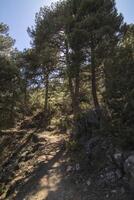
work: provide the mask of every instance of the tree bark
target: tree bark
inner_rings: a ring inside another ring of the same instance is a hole
[[[70,69],[70,65],[69,54],[69,49],[67,40],[65,40],[66,55],[66,62],[67,70],[68,80],[70,93],[72,102],[72,106],[73,106],[74,96],[74,90],[72,80]]]
[[[76,119],[79,113],[79,95],[80,81],[80,76],[79,78],[80,74],[80,68],[78,64],[77,69],[75,80],[75,87],[74,102],[74,111]]]
[[[100,110],[100,107],[97,94],[96,78],[96,70],[95,59],[94,50],[95,49],[91,48],[91,69],[92,79],[91,77],[92,85],[92,93],[94,105],[96,110]]]
[[[15,118],[14,113],[15,99],[14,101],[15,95],[15,94],[11,85],[12,91],[12,97],[11,101],[10,114],[10,122],[11,124],[9,125],[13,126],[14,124]]]
[[[75,77],[74,80],[74,85],[73,82],[73,78],[71,73],[71,69],[69,57],[69,49],[67,40],[65,40],[66,56],[66,61],[67,69],[68,79],[70,94],[72,102],[72,108],[74,116],[74,121],[75,121],[79,112],[79,85],[80,81],[79,76],[79,65],[76,71]]]
[[[25,116],[29,113],[28,100],[27,86],[28,85],[27,80],[28,79],[25,79],[24,92],[24,106],[23,111],[24,109],[23,116],[23,120]]]
[[[46,113],[48,110],[48,97],[49,83],[49,75],[47,72],[45,75],[45,98],[44,109]]]

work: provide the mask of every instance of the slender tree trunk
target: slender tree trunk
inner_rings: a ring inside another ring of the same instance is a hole
[[[46,113],[48,110],[48,97],[49,83],[49,75],[47,72],[45,75],[45,98],[44,109]]]
[[[79,95],[80,81],[79,72],[80,74],[80,68],[78,64],[77,69],[77,71],[75,79],[75,87],[74,102],[74,114],[76,118],[77,118],[77,117],[79,113]]]
[[[11,104],[10,111],[10,121],[11,125],[10,123],[11,126],[14,125],[14,119],[15,121],[14,116],[14,105],[15,107],[14,103],[15,105],[14,99],[15,95],[13,90],[12,92],[13,93],[12,96]]]
[[[66,53],[66,59],[67,69],[68,79],[70,94],[72,102],[72,106],[74,117],[74,119],[75,121],[79,112],[79,81],[80,83],[79,74],[79,66],[77,69],[77,73],[75,75],[74,85],[73,82],[73,77],[72,79],[71,69],[69,57],[69,51],[68,42],[66,39],[65,43]]]
[[[91,66],[92,80],[92,93],[94,105],[96,110],[100,110],[100,107],[97,94],[96,78],[96,69],[95,60],[94,51],[92,47],[91,49]]]
[[[69,52],[68,42],[69,41],[65,40],[66,55],[66,60],[67,70],[68,80],[70,93],[72,102],[72,107],[74,107],[74,90],[72,80],[71,71],[70,67]],[[74,108],[73,109],[74,111]]]
[[[23,118],[24,120],[25,115],[27,115],[29,111],[28,106],[28,102],[27,89],[27,80],[25,80],[25,84],[24,93],[24,107]]]
[[[69,52],[68,42],[66,40],[65,44],[66,48],[66,61],[67,67],[68,79],[70,94],[72,102],[73,117],[74,123],[74,132],[76,135],[72,136],[75,137],[76,137],[77,133],[78,133],[78,123],[77,123],[79,111],[79,94],[80,80],[79,73],[80,75],[80,70],[79,63],[77,64],[79,65],[75,67],[77,67],[76,72],[73,77],[72,75],[72,71],[70,70],[72,70],[70,65]]]

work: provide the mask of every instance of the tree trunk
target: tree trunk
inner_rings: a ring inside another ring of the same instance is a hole
[[[48,97],[49,83],[49,76],[47,72],[45,75],[45,98],[44,109],[46,113],[48,110]]]
[[[79,81],[80,83],[79,74],[79,67],[78,67],[76,75],[75,73],[75,78],[74,82],[75,81],[73,85],[73,80],[71,72],[71,69],[69,57],[69,51],[68,42],[66,39],[65,43],[66,53],[66,59],[67,69],[68,79],[70,94],[72,102],[72,108],[74,116],[74,119],[75,121],[79,112]]]
[[[24,109],[23,116],[23,120],[25,116],[26,115],[27,115],[29,111],[28,104],[27,100],[28,102],[27,90],[27,80],[25,80],[25,84],[24,93],[24,106],[23,111]]]
[[[70,93],[72,102],[72,107],[74,106],[74,102],[73,104],[74,100],[74,90],[72,80],[70,69],[70,65],[69,54],[69,49],[67,40],[65,40],[66,55],[66,60],[67,70],[68,80]]]
[[[14,118],[14,108],[15,104],[14,106],[15,102],[14,99],[15,95],[13,90],[12,93],[12,97],[10,111],[10,122],[11,124],[9,125],[13,126],[14,124],[15,119]]]
[[[79,95],[80,81],[79,74],[80,68],[78,64],[77,69],[77,71],[75,79],[75,87],[74,102],[74,114],[77,120],[77,117],[79,113]]]
[[[79,78],[80,72],[80,67],[78,62],[78,65],[76,66],[77,68],[76,67],[76,72],[73,77],[72,74],[69,56],[69,52],[68,41],[65,41],[66,53],[66,59],[67,71],[68,79],[70,94],[72,102],[73,117],[74,125],[74,131],[75,135],[74,136],[75,138],[78,132],[78,123],[77,119],[78,121],[79,107],[79,94],[80,80],[80,76]]]
[[[100,110],[100,107],[97,94],[96,78],[96,71],[95,60],[94,51],[92,47],[91,49],[91,67],[92,81],[92,93],[94,105],[96,110]]]

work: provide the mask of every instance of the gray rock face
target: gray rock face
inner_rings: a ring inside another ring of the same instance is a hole
[[[124,165],[124,169],[126,173],[126,177],[127,176],[129,181],[129,185],[132,190],[134,190],[134,154],[132,155],[130,155],[125,161]]]
[[[116,184],[122,176],[122,174],[120,170],[113,168],[114,169],[110,168],[112,169],[108,168],[106,168],[102,170],[100,175],[97,180],[97,184],[100,185],[107,185],[111,186]]]
[[[134,178],[134,155],[130,155],[125,161],[124,165],[124,169],[126,173],[130,175],[130,176]]]
[[[123,162],[123,156],[122,152],[116,152],[113,156],[114,161],[119,168],[122,168]]]
[[[96,137],[92,138],[88,141],[86,142],[85,146],[86,152],[90,154],[91,153],[93,149],[97,144],[100,139],[99,137]]]

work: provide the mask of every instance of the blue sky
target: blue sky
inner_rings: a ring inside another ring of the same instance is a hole
[[[30,27],[35,24],[34,23],[35,13],[38,12],[40,7],[44,5],[49,5],[53,2],[56,2],[58,0],[0,0],[0,22],[3,22],[10,26],[10,35],[16,40],[16,44],[14,45],[20,50],[24,50],[22,49],[29,47],[30,45],[29,46],[30,39],[26,31],[28,26],[30,26]],[[123,14],[124,18],[127,23],[134,23],[134,16],[133,12],[134,4],[134,0],[116,0],[118,10]]]

